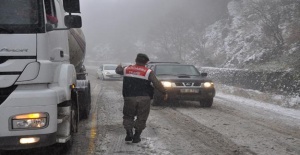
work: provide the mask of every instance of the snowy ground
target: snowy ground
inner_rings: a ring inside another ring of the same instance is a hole
[[[225,94],[229,95],[233,95],[237,97],[235,97],[237,100],[239,98],[237,96],[243,97],[239,99],[243,99],[244,98],[253,100],[253,103],[256,103],[256,105],[260,106],[264,105],[265,107],[267,104],[276,105],[283,107],[294,109],[300,109],[300,96],[286,96],[274,94],[265,93],[255,90],[244,89],[230,86],[216,84],[217,90],[218,95],[224,96]]]
[[[142,135],[142,142],[137,144],[127,143],[124,142],[125,134],[122,124],[122,115],[123,99],[121,94],[122,86],[122,81],[102,81],[97,78],[96,71],[98,68],[97,64],[92,66],[86,66],[92,89],[92,109],[89,119],[80,122],[80,129],[78,133],[74,135],[74,144],[70,151],[66,153],[60,151],[53,146],[46,149],[6,152],[0,152],[1,155],[73,155],[126,155],[133,154],[156,155],[236,155],[244,154],[275,155],[300,155],[300,97],[296,96],[292,97],[273,94],[268,94],[253,90],[249,90],[223,85],[215,84],[217,93],[212,108],[200,108],[199,102],[180,102],[175,104],[171,103],[166,105],[151,108],[150,116],[147,122],[147,126]],[[99,62],[92,62],[96,64]]]
[[[72,149],[67,153],[56,153],[53,151],[46,151],[45,155],[128,155],[132,154],[145,155],[254,155],[300,155],[300,111],[293,106],[286,106],[281,97],[276,95],[264,94],[260,92],[252,90],[247,90],[231,87],[216,84],[217,92],[212,108],[201,108],[198,102],[185,102],[171,103],[160,106],[152,106],[146,129],[142,132],[142,142],[135,144],[124,141],[125,135],[125,131],[122,125],[122,115],[123,99],[121,94],[122,86],[122,81],[102,81],[97,78],[96,72],[97,66],[86,66],[91,83],[92,95],[92,110],[89,118],[80,122],[79,132],[74,137],[74,143]],[[9,152],[9,155],[16,154],[20,155],[20,152],[13,153]],[[26,151],[31,155],[40,153],[34,153]],[[295,99],[299,104],[299,99]]]

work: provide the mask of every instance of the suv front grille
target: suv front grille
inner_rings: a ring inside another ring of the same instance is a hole
[[[12,92],[16,89],[17,85],[15,85],[5,88],[0,88],[0,105],[5,101]]]
[[[198,87],[202,84],[199,82],[175,82],[175,86],[178,87]]]
[[[194,86],[200,86],[202,84],[200,82],[196,82],[195,84],[194,82]]]
[[[178,82],[174,84],[177,86],[184,86],[182,82]]]

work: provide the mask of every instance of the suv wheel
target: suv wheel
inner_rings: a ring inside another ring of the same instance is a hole
[[[200,102],[200,106],[203,107],[211,107],[213,103],[213,98],[209,98],[205,99],[201,99]]]

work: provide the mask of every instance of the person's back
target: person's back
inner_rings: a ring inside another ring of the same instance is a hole
[[[149,96],[148,90],[150,86],[151,88],[151,81],[147,80],[149,79],[149,75],[151,71],[151,70],[145,67],[146,66],[133,65],[124,68],[125,71],[123,75],[123,95],[124,97],[143,96]]]

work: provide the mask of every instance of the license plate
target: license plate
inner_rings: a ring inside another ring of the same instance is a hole
[[[199,93],[199,89],[181,89],[180,92],[183,93]]]

